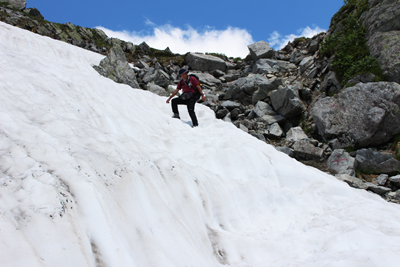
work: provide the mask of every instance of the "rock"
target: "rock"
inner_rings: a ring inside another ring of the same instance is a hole
[[[389,181],[398,187],[400,187],[400,175],[395,175],[397,176],[393,176],[389,178]]]
[[[261,134],[257,133],[253,131],[249,132],[251,135],[264,142],[266,142],[266,141],[265,137]]]
[[[338,79],[335,72],[331,71],[326,76],[323,81],[320,88],[320,91],[326,93],[326,95],[331,95],[339,93],[339,92],[342,88]]]
[[[186,60],[190,68],[194,70],[203,71],[212,71],[219,70],[224,72],[227,70],[227,66],[225,61],[218,57],[207,55],[200,53],[190,53],[186,56]]]
[[[146,55],[149,55],[151,53],[151,49],[150,47],[146,42],[142,42],[138,47],[141,52]]]
[[[361,189],[367,189],[368,187],[361,179],[351,176],[347,174],[342,174],[334,176],[339,180],[346,182],[350,186],[354,188]]]
[[[400,17],[400,5],[398,1],[388,0],[383,0],[381,1],[376,1],[374,6],[370,5],[370,8],[362,14],[361,19],[363,25],[366,29],[366,36],[367,42],[371,55],[376,58],[384,73],[384,74],[389,81],[400,83],[400,54],[397,52],[400,51],[400,44],[399,40],[400,36],[400,23],[398,18]]]
[[[337,149],[344,149],[349,147],[353,145],[353,142],[350,137],[343,135],[339,136],[339,137],[329,141],[330,148],[331,146],[333,150]]]
[[[252,104],[252,99],[253,93],[262,88],[263,84],[268,83],[268,79],[260,75],[252,75],[254,76],[240,78],[237,80],[229,84],[226,92],[224,96],[224,100],[235,100],[239,101],[244,105],[248,105]]]
[[[265,123],[266,125],[270,125],[276,123],[280,123],[286,120],[285,119],[283,116],[279,115],[264,115],[258,119],[259,121]]]
[[[154,83],[164,88],[166,88],[168,87],[170,83],[170,79],[169,75],[165,72],[162,70],[160,69],[155,72]]]
[[[282,137],[284,133],[283,132],[281,128],[278,123],[274,123],[269,127],[268,132],[268,137],[274,139],[278,139]]]
[[[238,103],[231,101],[225,101],[221,103],[221,106],[229,110],[232,110],[236,108],[240,108],[241,105]]]
[[[289,130],[286,134],[286,140],[292,141],[295,142],[306,139],[308,139],[308,137],[305,133],[302,128],[298,126],[299,127],[294,127],[289,129]]]
[[[22,10],[26,8],[26,5],[27,1],[25,0],[4,0],[2,1],[7,2],[12,6],[19,10]]]
[[[224,109],[219,109],[216,113],[216,118],[221,119],[225,117],[229,112],[228,110],[223,108]]]
[[[317,101],[311,110],[311,114],[317,126],[319,134],[326,140],[332,139],[344,134],[352,138],[357,147],[377,146],[388,142],[392,137],[400,132],[400,85],[395,83],[380,82],[378,83],[360,83],[353,87],[347,88],[334,97],[327,97]]]
[[[247,46],[250,52],[250,54],[253,60],[256,61],[261,58],[271,58],[274,56],[275,52],[269,45],[267,42],[263,41],[260,41],[255,43]]]
[[[323,158],[323,154],[324,150],[320,148],[316,147],[306,140],[301,140],[294,143],[293,147],[295,158],[298,159],[312,160],[314,159],[318,160]]]
[[[139,88],[139,85],[136,80],[136,75],[133,69],[129,65],[126,59],[125,55],[120,46],[116,44],[111,48],[107,57],[102,60],[98,66],[93,67],[101,75],[111,79],[116,82],[126,84],[134,88]]]
[[[258,88],[253,94],[252,97],[252,104],[256,104],[258,101],[262,101],[266,99],[270,94],[272,91],[276,90],[280,87],[279,86],[283,85],[283,80],[279,78],[271,81],[266,78],[265,77],[256,75],[258,76],[253,76],[256,81]]]
[[[308,56],[310,57],[306,57],[300,62],[299,67],[299,75],[302,75],[314,62],[314,57],[312,56]]]
[[[272,74],[280,72],[277,70],[279,69],[274,68],[267,63],[267,59],[261,59],[257,60],[253,67],[253,73],[262,74]]]
[[[264,102],[260,101],[258,101],[253,111],[258,117],[261,117],[265,115],[277,115],[277,114],[270,105]]]
[[[376,185],[372,183],[366,183],[365,185],[367,186],[366,190],[368,190],[380,195],[383,195],[391,191],[391,188],[389,188],[381,186]]]
[[[287,86],[287,87],[273,91],[270,97],[273,108],[281,115],[287,118],[292,118],[301,115],[301,113],[305,111],[306,107],[299,98],[298,89],[292,86]]]
[[[379,152],[375,152],[371,148],[367,149],[361,149],[357,151],[356,159],[357,163],[357,168],[363,172],[368,173],[383,174],[387,174],[391,175],[396,174],[400,169],[400,161],[396,160],[394,156],[388,154],[384,154]]]
[[[294,156],[294,154],[293,150],[287,147],[275,147],[275,149],[288,155],[293,158]]]
[[[145,73],[143,77],[142,78],[143,82],[146,83],[154,82],[154,78],[155,80],[157,70],[155,68],[151,67],[147,69],[145,69]]]
[[[214,70],[212,73],[212,74],[215,78],[219,78],[225,75],[225,73],[223,71],[219,70]]]
[[[241,114],[241,110],[238,108],[234,108],[234,109],[230,111],[231,119],[232,120],[237,120],[240,114]]]
[[[169,96],[169,92],[166,91],[163,87],[159,86],[156,84],[152,83],[148,83],[147,86],[147,90],[158,95],[163,96]]]
[[[336,174],[347,174],[353,176],[355,176],[356,164],[356,162],[354,158],[349,155],[350,154],[344,151],[346,150],[340,149],[335,149],[330,156],[327,161],[327,165],[330,171],[331,171]]]
[[[382,186],[384,186],[386,183],[388,179],[388,175],[386,174],[383,174],[379,175],[376,179],[377,185]]]
[[[362,73],[364,74],[360,74],[351,79],[347,82],[345,87],[348,87],[353,86],[360,82],[365,83],[369,82],[373,82],[376,76],[374,74],[370,73]]]
[[[208,73],[192,73],[198,76],[201,84],[204,84],[210,87],[219,85],[221,84],[221,80],[217,79],[212,75]],[[191,72],[190,74],[192,74]]]
[[[297,70],[297,66],[294,64],[287,61],[278,60],[266,59],[266,62],[272,67],[283,73],[289,72],[293,72]]]
[[[143,69],[148,69],[150,68],[148,64],[144,61],[143,60],[139,60],[136,64],[137,67]]]
[[[34,8],[30,8],[32,9],[29,9],[29,13],[27,13],[31,16],[36,17],[43,20],[44,18],[43,16],[38,9]]]

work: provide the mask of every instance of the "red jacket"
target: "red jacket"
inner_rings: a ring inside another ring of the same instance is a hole
[[[178,84],[177,89],[182,89],[184,94],[186,92],[196,93],[198,91],[194,89],[194,88],[198,87],[196,86],[201,84],[200,83],[195,77],[191,76],[188,77],[191,79],[185,80],[187,81],[181,80]],[[190,82],[192,86],[192,87],[189,86]]]

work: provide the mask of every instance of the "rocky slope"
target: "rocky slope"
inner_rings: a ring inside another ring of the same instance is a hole
[[[25,9],[26,1],[9,1],[13,6],[3,3],[0,7],[0,19],[5,22],[17,26],[103,54],[108,56],[95,69],[101,74],[118,82],[166,96],[176,87],[178,70],[183,67],[198,75],[207,95],[207,101],[203,103],[215,111],[216,117],[231,123],[264,142],[272,144],[279,150],[304,163],[336,175],[351,186],[372,191],[393,202],[400,202],[399,157],[399,152],[400,114],[400,90],[398,70],[399,62],[397,55],[400,48],[396,42],[399,31],[396,17],[400,8],[399,1],[354,0],[343,6],[333,18],[328,32],[317,35],[310,39],[302,38],[296,39],[281,50],[275,51],[264,41],[249,45],[249,54],[243,61],[219,55],[189,53],[185,55],[174,54],[169,49],[159,50],[151,48],[145,43],[138,45],[108,37],[101,30],[79,27],[69,23],[64,25],[46,21],[37,9]],[[348,68],[342,60],[345,40],[352,42],[356,35],[365,43],[362,54],[351,53],[356,66],[349,66],[354,71],[346,72]],[[357,29],[357,35],[347,29]],[[388,47],[382,41],[384,36],[387,40]]]

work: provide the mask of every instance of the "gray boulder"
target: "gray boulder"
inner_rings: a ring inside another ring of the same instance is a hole
[[[273,91],[270,96],[271,102],[275,110],[281,115],[287,118],[292,118],[301,115],[301,113],[305,111],[306,107],[300,99],[298,89],[293,86],[287,86],[287,87]]]
[[[342,88],[338,79],[335,72],[331,71],[326,76],[321,84],[320,91],[326,93],[326,95],[330,95],[339,93],[339,92]]]
[[[389,178],[389,181],[398,187],[400,187],[400,175],[395,175],[397,176],[393,176]]]
[[[356,162],[354,158],[349,155],[344,149],[335,149],[330,156],[327,161],[327,165],[330,171],[337,174],[347,174],[353,176],[355,175],[356,165],[357,167]]]
[[[25,9],[26,7],[26,5],[27,1],[25,0],[5,0],[2,2],[7,2],[14,7],[19,10]]]
[[[110,50],[109,53],[106,58],[105,58],[100,62],[99,66],[92,66],[96,71],[103,76],[109,78],[118,83],[126,84],[134,88],[139,88],[139,85],[136,80],[136,75],[133,69],[129,65],[124,53],[119,45],[115,44]]]
[[[367,189],[368,187],[361,179],[351,176],[347,174],[340,174],[335,176],[337,179],[345,182],[350,186],[354,188],[361,189]]]
[[[367,173],[383,174],[387,174],[391,175],[396,174],[400,169],[400,161],[396,160],[394,156],[387,154],[379,153],[381,152],[376,152],[369,148],[370,149],[362,149],[357,151],[356,159],[357,163],[357,169]]]
[[[253,110],[254,113],[259,117],[261,117],[265,115],[277,115],[277,114],[269,104],[261,101],[258,101]]]
[[[288,147],[278,147],[280,146],[274,148],[279,151],[284,153],[293,158],[294,157],[294,153],[292,149]]]
[[[305,133],[302,128],[298,126],[299,127],[294,127],[290,128],[288,132],[286,134],[286,140],[296,142],[301,140],[308,139],[308,137]]]
[[[266,59],[266,62],[272,67],[284,73],[288,72],[295,71],[297,70],[297,66],[294,64],[287,61],[279,60]]]
[[[160,69],[155,72],[154,81],[154,83],[164,88],[168,88],[168,87],[170,83],[170,77],[167,73]]]
[[[275,52],[269,45],[267,42],[263,41],[260,41],[253,44],[249,45],[248,44],[248,48],[252,57],[254,61],[256,61],[261,58],[271,58],[274,56]]]
[[[252,76],[255,77],[258,88],[253,94],[252,97],[252,103],[255,104],[259,101],[263,101],[264,100],[269,96],[271,92],[278,89],[283,83],[282,79],[278,78],[271,81],[266,78],[262,76],[256,75],[258,76]]]
[[[309,67],[313,65],[314,61],[314,57],[312,56],[308,56],[310,57],[306,57],[300,62],[299,67],[299,74],[302,75]]]
[[[360,74],[351,79],[347,82],[345,87],[348,87],[353,86],[358,83],[360,82],[364,83],[373,82],[376,76],[374,74],[370,73],[362,73],[364,74]]]
[[[221,84],[221,80],[220,80],[216,78],[212,75],[208,73],[193,73],[196,74],[199,78],[200,83],[204,84],[210,87],[215,86],[217,86]]]
[[[379,175],[376,179],[377,185],[382,186],[384,186],[388,180],[388,178],[389,178],[387,174],[383,174]]]
[[[324,150],[320,148],[316,147],[306,140],[301,140],[296,142],[295,142],[294,146],[293,144],[294,155],[296,159],[314,160],[314,159],[318,160],[323,158],[323,156]]]
[[[169,96],[169,92],[162,87],[154,83],[148,83],[147,86],[147,90],[158,95],[163,96]]]
[[[268,129],[268,137],[273,139],[277,139],[282,137],[284,133],[283,132],[281,128],[278,123],[273,123]]]
[[[352,138],[356,146],[361,147],[374,146],[383,144],[389,141],[392,137],[400,132],[400,85],[395,83],[382,82],[378,83],[360,83],[353,87],[347,88],[334,97],[328,97],[318,100],[311,110],[311,114],[316,124],[319,134],[328,141],[343,134]]]
[[[267,125],[271,125],[275,123],[281,123],[286,120],[285,119],[283,116],[279,115],[265,115],[259,118],[258,117],[258,121],[266,124]]]
[[[252,104],[252,99],[253,93],[262,88],[263,88],[264,84],[268,84],[268,79],[260,75],[252,75],[252,76],[240,78],[237,80],[229,84],[226,92],[224,96],[224,100],[235,100],[240,101],[243,105],[248,105]]]
[[[400,51],[400,44],[399,40],[400,36],[400,20],[398,19],[400,16],[400,5],[399,1],[388,0],[376,1],[370,0],[370,8],[361,15],[361,20],[366,29],[367,42],[372,56],[376,58],[388,80],[400,83],[400,54],[397,52]]]
[[[225,61],[218,57],[213,56],[204,54],[202,53],[190,53],[186,56],[186,60],[190,68],[194,70],[205,71],[211,71],[220,70],[224,72],[227,70],[227,65]]]
[[[273,67],[269,64],[268,65],[267,59],[261,59],[257,60],[253,67],[253,73],[262,74],[274,74],[279,72],[279,70]]]
[[[225,101],[221,103],[221,107],[225,108],[229,110],[232,110],[236,108],[240,108],[241,105],[238,103],[231,101]]]
[[[386,187],[373,184],[368,182],[369,183],[364,184],[367,186],[366,190],[373,192],[380,195],[383,195],[389,192],[391,192],[391,188]]]

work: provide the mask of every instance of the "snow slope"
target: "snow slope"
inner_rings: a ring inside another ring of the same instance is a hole
[[[214,113],[205,106],[196,105],[200,126],[191,129],[187,111],[182,107],[182,120],[171,119],[170,105],[165,104],[166,98],[118,84],[97,74],[91,65],[99,63],[103,56],[5,24],[0,22],[0,265],[5,266],[292,266],[398,266],[400,259],[400,207],[386,202],[374,194],[352,188],[330,176],[296,161],[229,124],[214,118]]]

